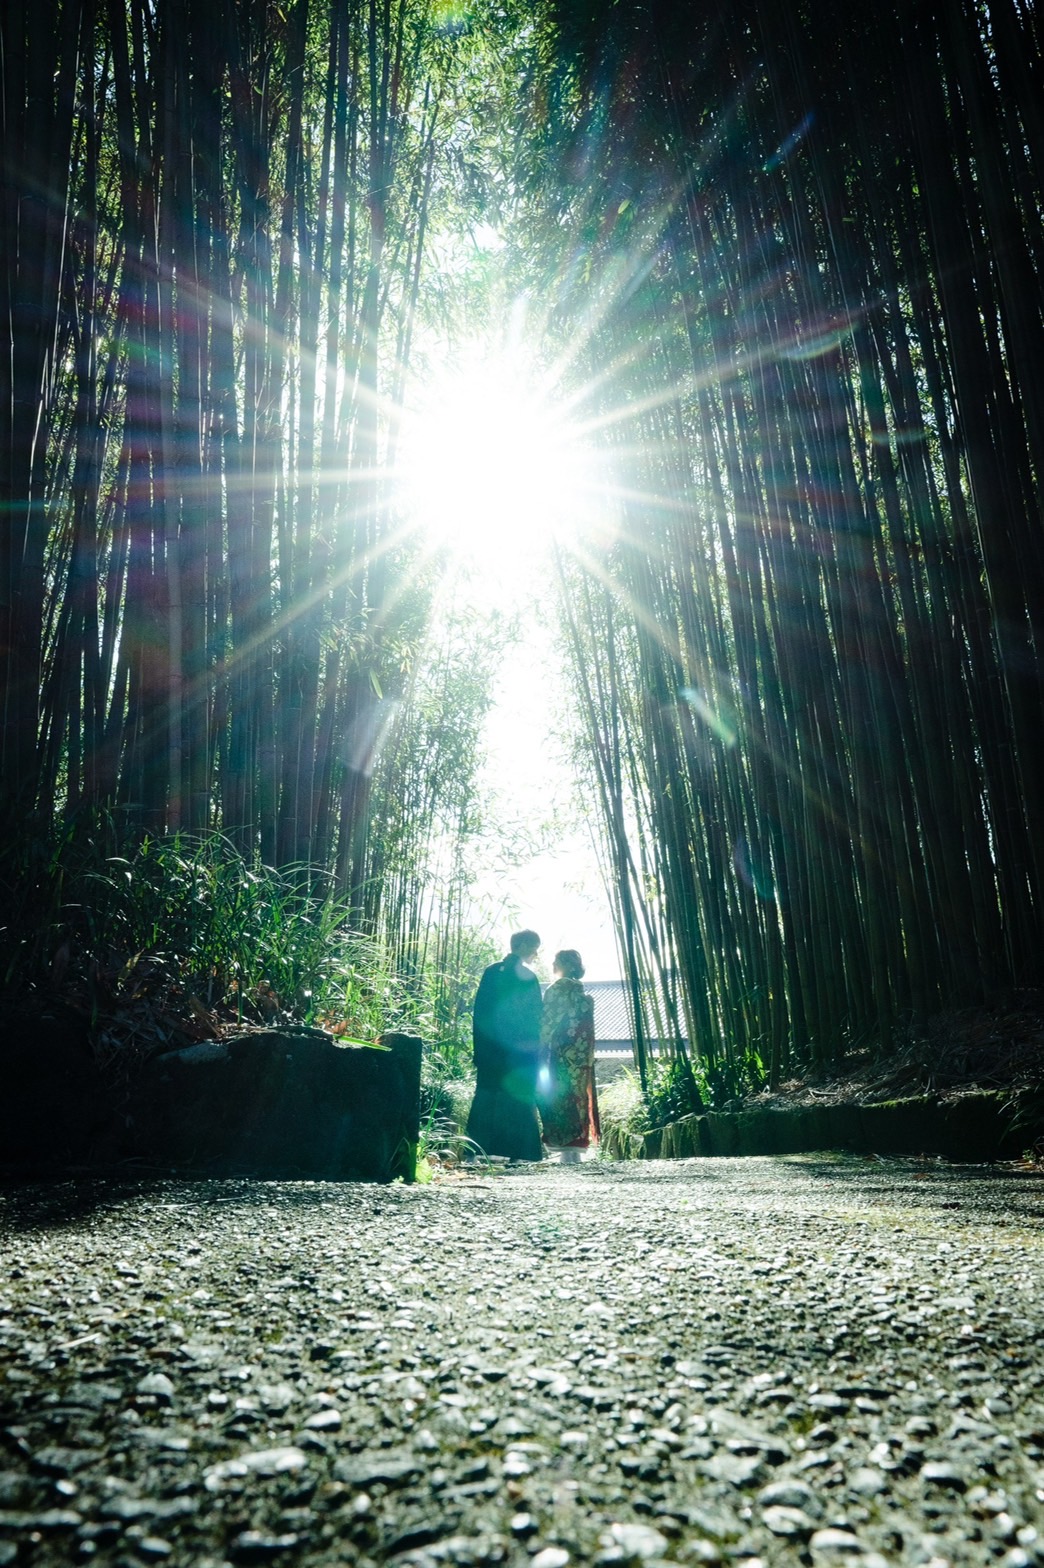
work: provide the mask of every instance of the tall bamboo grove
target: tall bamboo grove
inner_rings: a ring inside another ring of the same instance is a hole
[[[1037,11],[1017,0],[852,7],[743,0],[735,6],[558,7],[543,42],[540,112],[560,151],[553,186],[532,166],[532,200],[554,210],[545,255],[557,258],[557,331],[580,334],[607,466],[619,483],[617,538],[563,564],[569,639],[628,970],[682,997],[678,1030],[723,1092],[880,1040],[929,1013],[1043,982],[1044,762],[1044,532],[1042,528],[1044,293],[1044,67]]]
[[[362,907],[373,758],[424,625],[426,597],[394,528],[381,481],[387,409],[409,356],[433,179],[439,165],[447,48],[425,0],[291,0],[12,0],[2,12],[3,118],[0,399],[0,793],[8,822],[105,806],[133,833],[224,829],[249,857],[335,866],[339,885]]]

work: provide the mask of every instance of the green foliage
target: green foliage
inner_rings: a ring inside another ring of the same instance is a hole
[[[436,1048],[425,1048],[422,1065],[421,1084],[421,1106],[423,1115],[434,1116],[444,1128],[453,1128],[458,1135],[465,1127],[475,1086],[473,1073],[468,1076],[458,1075],[442,1053]]]
[[[422,1065],[422,1111],[440,1144],[460,1139],[473,1092],[471,1004],[481,971],[497,954],[487,939],[463,926],[454,931],[452,945],[415,946],[406,965],[396,960],[386,942],[354,930],[347,900],[337,893],[331,877],[303,865],[279,870],[245,859],[222,834],[147,839],[134,851],[112,854],[113,824],[98,822],[9,838],[0,860],[0,885],[9,919],[0,929],[0,972],[6,991],[49,990],[90,1011],[109,1056],[133,1045],[136,1054],[178,1034],[203,1039],[233,1026],[294,1023],[322,1028],[342,1038],[368,1040],[392,1029],[417,1034],[426,1042]]]
[[[452,609],[432,634],[413,675],[400,712],[375,770],[370,836],[373,885],[380,904],[373,912],[373,926],[384,934],[403,971],[438,975],[431,1000],[435,1016],[428,1038],[444,1031],[444,997],[453,991],[453,975],[474,973],[464,952],[471,939],[461,931],[471,873],[468,852],[483,828],[478,778],[483,755],[482,734],[495,672],[514,631],[473,607],[474,614]],[[455,999],[448,1008],[452,1018],[458,1009]]]
[[[409,996],[391,973],[380,944],[350,928],[348,905],[312,867],[276,869],[245,860],[221,834],[196,839],[177,834],[169,839],[146,840],[131,858],[115,857],[82,879],[79,911],[89,950],[98,960],[153,958],[181,980],[206,1007],[231,1006],[248,1019],[294,1018],[365,1036],[410,1023]]]
[[[650,1128],[661,1127],[703,1108],[696,1079],[688,1063],[680,1059],[659,1060],[654,1058],[649,1062],[648,1077],[647,1102]]]
[[[619,1132],[638,1137],[648,1130],[652,1124],[650,1120],[649,1109],[642,1094],[641,1085],[637,1073],[626,1068],[620,1075],[598,1090],[598,1103],[603,1145],[608,1142],[613,1132]]]
[[[422,1182],[430,1181],[438,1168],[459,1166],[466,1160],[477,1160],[489,1164],[482,1149],[463,1132],[461,1123],[451,1116],[437,1114],[432,1110],[422,1127],[418,1148],[417,1179]]]
[[[145,1017],[157,1007],[204,1035],[229,1022],[298,1022],[365,1039],[395,1029],[422,1032],[427,1021],[414,989],[396,974],[383,943],[352,929],[347,901],[336,893],[331,878],[305,866],[278,870],[244,858],[223,835],[152,837],[128,854],[107,855],[73,832],[41,835],[6,855],[0,876],[17,916],[0,934],[5,981],[10,989],[51,986],[81,1000],[95,1014],[136,1009]],[[32,938],[24,936],[29,910],[35,919]]]
[[[702,1110],[708,1097],[708,1087],[698,1071],[694,1073],[689,1064],[679,1059],[663,1059],[651,1058],[647,1070],[648,1088],[643,1096],[638,1073],[628,1068],[598,1091],[598,1100],[603,1142],[620,1147],[619,1134],[636,1137]]]

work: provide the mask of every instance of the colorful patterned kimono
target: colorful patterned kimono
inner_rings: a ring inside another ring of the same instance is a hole
[[[545,991],[541,1036],[550,1082],[541,1093],[540,1108],[545,1144],[553,1148],[587,1148],[600,1134],[594,1078],[594,1037],[593,998],[585,992],[581,980],[561,977]]]

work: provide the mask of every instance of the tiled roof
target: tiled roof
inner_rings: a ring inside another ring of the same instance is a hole
[[[622,981],[591,981],[585,988],[594,998],[594,1018],[596,1043],[612,1040],[629,1042],[634,1038],[626,987]]]
[[[593,996],[596,1049],[612,1042],[624,1042],[629,1048],[633,1041],[633,1033],[627,987],[623,981],[593,981],[586,983],[585,989]],[[649,1041],[650,1046],[655,1047],[656,1041]]]

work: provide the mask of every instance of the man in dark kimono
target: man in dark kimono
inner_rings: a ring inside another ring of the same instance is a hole
[[[466,1134],[487,1153],[514,1159],[541,1160],[543,1155],[536,1101],[542,1007],[540,983],[528,965],[535,957],[541,943],[538,935],[529,929],[512,935],[509,955],[483,972],[474,1003],[473,1036],[477,1083]]]

